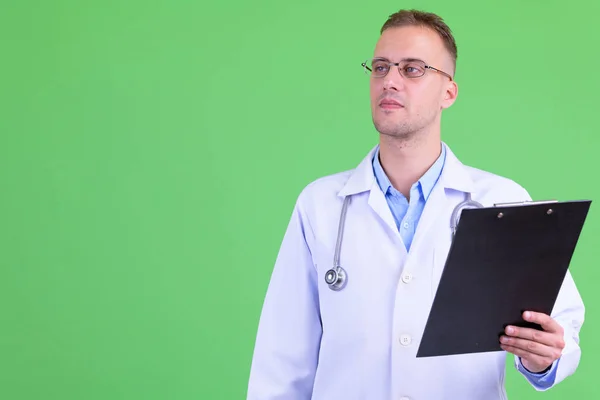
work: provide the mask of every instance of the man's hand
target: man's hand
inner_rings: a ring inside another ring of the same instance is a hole
[[[523,365],[529,371],[535,373],[542,372],[552,365],[552,363],[560,357],[565,346],[563,335],[564,333],[563,328],[553,319],[549,316],[545,314],[527,311],[522,315],[526,321],[538,324],[542,327],[543,331],[534,329],[511,326],[507,326],[505,330],[506,336],[501,336],[500,341],[502,349],[520,357]]]

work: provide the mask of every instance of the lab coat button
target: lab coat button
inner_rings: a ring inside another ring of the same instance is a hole
[[[411,339],[410,335],[404,334],[400,336],[400,343],[405,346],[407,346],[411,343]]]
[[[411,400],[407,397],[403,396],[404,397],[400,397],[399,400]]]
[[[405,283],[409,283],[412,279],[413,278],[412,274],[408,273],[402,276],[402,281]]]

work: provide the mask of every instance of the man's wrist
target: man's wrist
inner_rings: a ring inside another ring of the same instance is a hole
[[[544,375],[550,371],[551,370],[554,363],[554,362],[550,364],[547,368],[539,372],[534,372],[526,368],[521,358],[519,358],[521,365],[524,369],[527,372],[533,375]]]

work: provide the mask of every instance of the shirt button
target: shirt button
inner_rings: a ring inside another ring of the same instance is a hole
[[[407,346],[411,343],[411,339],[410,335],[406,334],[402,334],[400,338],[400,343],[405,346]]]
[[[409,283],[412,279],[413,278],[412,274],[408,273],[407,273],[402,276],[402,281],[405,283]]]
[[[404,228],[407,229],[409,228],[409,223],[407,222],[406,221],[403,225]]]

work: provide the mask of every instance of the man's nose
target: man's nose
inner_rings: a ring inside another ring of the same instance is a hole
[[[384,90],[394,90],[398,91],[404,88],[404,77],[400,73],[397,67],[393,66],[389,70],[387,75],[384,78],[384,84],[383,86]]]

